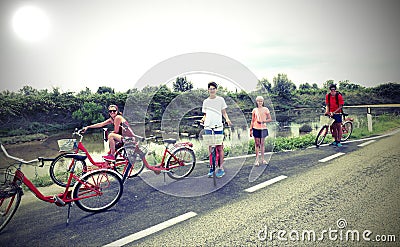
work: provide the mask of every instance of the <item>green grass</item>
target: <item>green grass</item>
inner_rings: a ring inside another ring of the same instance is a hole
[[[354,126],[353,132],[350,138],[351,139],[358,139],[375,135],[381,134],[395,129],[400,127],[400,116],[398,116],[390,114],[385,114],[373,118],[372,127],[373,132],[369,132],[368,127],[366,124],[367,121],[365,116],[365,121],[363,121],[364,125],[357,128],[355,123]]]

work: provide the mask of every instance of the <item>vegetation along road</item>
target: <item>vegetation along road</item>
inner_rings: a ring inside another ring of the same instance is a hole
[[[139,178],[126,181],[124,194],[118,204],[109,211],[98,214],[88,214],[73,207],[69,226],[65,224],[68,209],[56,207],[36,200],[29,200],[31,192],[26,192],[20,210],[0,235],[1,246],[37,246],[51,243],[52,246],[103,246],[108,244],[112,246],[268,246],[278,245],[341,246],[396,246],[400,240],[399,218],[400,192],[398,188],[400,177],[400,131],[383,137],[344,143],[343,148],[327,146],[273,154],[270,164],[261,176],[253,182],[249,182],[248,177],[254,157],[248,158],[242,169],[227,185],[215,192],[203,196],[182,198],[162,193],[149,186]],[[235,161],[227,159],[226,164],[227,174]],[[205,165],[199,164],[197,169]]]

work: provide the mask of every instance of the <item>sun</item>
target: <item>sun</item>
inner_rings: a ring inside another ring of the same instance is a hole
[[[41,40],[47,36],[49,31],[50,25],[49,20],[47,16],[44,11],[37,7],[31,6],[24,6],[17,10],[13,17],[12,21],[13,29],[18,36],[24,40],[33,42]]]

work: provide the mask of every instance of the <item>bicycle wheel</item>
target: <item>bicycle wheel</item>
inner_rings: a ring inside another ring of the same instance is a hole
[[[19,187],[18,190],[16,194],[10,197],[2,198],[0,198],[0,233],[10,221],[19,207],[22,195],[23,194],[21,189]]]
[[[351,136],[353,129],[353,123],[351,121],[347,121],[342,124],[342,136],[341,141],[345,141],[349,139],[348,138]]]
[[[217,147],[212,147],[212,150],[210,155],[211,155],[212,166],[213,174],[213,180],[214,186],[217,186],[217,168],[216,170],[217,166]]]
[[[181,147],[172,152],[174,153],[172,153],[169,157],[166,164],[166,168],[170,168],[169,172],[167,173],[169,177],[178,180],[188,176],[193,170],[195,166],[196,160],[194,151],[192,149],[185,147]]]
[[[129,161],[128,158],[127,153],[124,147],[122,147],[116,151],[115,155],[116,159],[116,163],[114,168],[122,177],[124,174]],[[136,176],[141,173],[144,168],[144,165],[142,161],[139,156],[140,155],[137,155],[132,165],[127,177],[132,178]]]
[[[328,132],[328,126],[326,125],[322,127],[317,136],[315,142],[316,147],[319,147],[323,142]]]
[[[59,155],[52,161],[52,162],[49,169],[50,176],[53,181],[58,185],[64,187],[66,187],[69,178],[70,172],[70,167],[73,161],[75,162],[75,168],[74,173],[79,177],[86,173],[87,169],[86,163],[84,161],[74,160],[70,158],[66,157],[66,155],[69,155],[73,153],[63,153]],[[73,178],[70,185],[74,186],[76,181]]]
[[[88,212],[99,212],[104,211],[110,208],[116,204],[122,195],[123,191],[123,185],[122,180],[119,174],[113,170],[105,169],[99,169],[87,173],[80,178],[80,180],[75,187],[73,193],[73,197],[80,200],[75,201],[75,204],[81,209]]]

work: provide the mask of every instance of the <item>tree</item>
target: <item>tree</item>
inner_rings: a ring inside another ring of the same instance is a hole
[[[105,118],[102,113],[103,112],[103,108],[102,106],[92,102],[85,102],[81,108],[73,112],[72,117],[75,119],[80,120],[82,125],[88,125],[103,121],[105,120]]]
[[[339,85],[340,89],[354,90],[358,90],[358,89],[362,88],[362,86],[349,82],[349,80],[344,80],[346,81],[339,81]]]
[[[30,95],[37,94],[38,90],[33,88],[32,86],[23,86],[23,88],[19,90],[21,94],[22,94],[26,96]]]
[[[311,89],[311,85],[308,83],[304,83],[306,84],[300,84],[299,87],[300,90],[306,90]]]
[[[273,93],[274,91],[277,95],[279,97],[283,99],[290,100],[292,97],[293,92],[296,90],[296,86],[293,82],[288,79],[286,74],[278,74],[278,76],[273,78],[274,87],[273,88]]]
[[[271,84],[268,80],[269,79],[263,78],[262,79],[258,81],[257,88],[258,89],[262,91],[263,92],[271,92],[272,85]]]
[[[193,89],[193,83],[187,80],[186,76],[184,77],[177,77],[175,82],[173,84],[173,88],[175,92],[183,92],[188,91],[192,89]]]
[[[334,81],[335,80],[327,80],[323,85],[323,89],[329,89],[329,87],[331,84],[335,84]]]
[[[104,86],[102,86],[98,88],[97,93],[100,94],[108,93],[112,94],[116,93],[113,91],[115,90],[110,87]]]
[[[87,87],[86,86],[85,90],[82,90],[76,95],[81,96],[90,96],[92,94],[91,90]]]
[[[377,95],[383,98],[393,100],[393,103],[399,103],[400,101],[400,84],[398,83],[385,83],[387,84],[382,84],[374,88],[373,87],[373,92]]]

